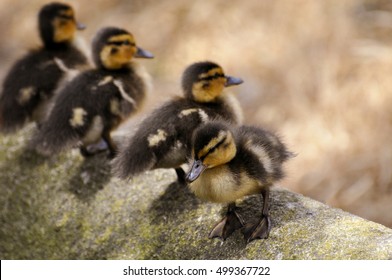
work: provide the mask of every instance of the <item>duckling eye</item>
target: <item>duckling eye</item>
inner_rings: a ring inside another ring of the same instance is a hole
[[[117,41],[109,42],[110,45],[119,46],[125,45],[126,46],[134,46],[136,45],[128,40],[123,40],[125,41]]]
[[[114,54],[118,52],[118,48],[115,47],[111,49],[110,52],[112,54]]]
[[[66,20],[71,20],[74,18],[72,16],[66,15],[59,15],[59,18]]]
[[[220,73],[216,73],[216,74],[211,76],[205,77],[200,79],[200,81],[208,81],[216,79],[223,77],[225,77],[224,74]]]

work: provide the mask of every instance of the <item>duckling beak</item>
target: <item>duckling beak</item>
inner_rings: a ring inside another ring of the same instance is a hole
[[[154,55],[150,52],[139,47],[137,47],[137,51],[135,55],[134,56],[134,57],[139,58],[146,58],[150,59],[154,58]]]
[[[76,22],[76,26],[77,30],[82,30],[86,29],[86,25],[82,23],[78,22]]]
[[[234,85],[238,85],[244,82],[243,81],[241,78],[239,78],[230,76],[226,76],[226,80],[225,87],[233,86]]]
[[[193,164],[190,171],[188,173],[185,178],[188,183],[190,183],[196,180],[200,175],[206,168],[206,167],[202,162],[201,160],[195,160]]]

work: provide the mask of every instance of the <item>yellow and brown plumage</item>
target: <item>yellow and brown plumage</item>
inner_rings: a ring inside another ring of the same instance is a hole
[[[225,87],[242,83],[241,79],[225,75],[223,69],[218,64],[211,62],[199,62],[191,65],[185,70],[182,79],[182,84],[184,96],[172,99],[154,111],[144,120],[140,124],[138,129],[120,151],[114,162],[115,173],[122,178],[129,178],[147,170],[159,168],[175,168],[179,181],[183,183],[185,172],[181,169],[181,165],[187,162],[187,158],[190,154],[190,147],[192,132],[203,123],[213,119],[222,119],[237,124],[241,122],[241,110],[236,99],[224,90]]]
[[[123,29],[114,27],[107,27],[100,30],[95,37],[92,44],[92,52],[96,68],[84,71],[79,74],[60,91],[53,108],[50,114],[33,140],[33,144],[41,153],[50,154],[58,152],[65,148],[80,145],[82,155],[89,155],[88,145],[98,143],[101,139],[105,139],[112,157],[116,152],[116,146],[109,133],[140,108],[145,97],[147,85],[144,79],[145,73],[139,65],[132,61],[132,57],[153,58],[152,54],[138,47],[132,34]]]
[[[227,214],[225,218],[217,224],[210,234],[210,238],[217,237],[225,239],[235,230],[244,226],[245,239],[249,242],[258,238],[267,238],[271,227],[269,215],[269,189],[272,184],[284,176],[282,165],[292,155],[275,134],[259,128],[249,126],[231,127],[227,124],[219,122],[209,122],[195,131],[192,146],[193,164],[186,177],[190,188],[200,199],[218,203],[229,203]],[[236,211],[235,201],[251,194],[262,194],[264,200],[262,212],[257,223],[245,225],[241,216]]]
[[[43,43],[42,47],[31,51],[26,55],[14,64],[5,78],[1,95],[0,96],[0,132],[7,133],[13,132],[22,127],[26,122],[33,121],[41,123],[46,116],[56,89],[66,74],[66,70],[70,70],[86,66],[87,60],[84,54],[75,46],[74,41],[75,33],[77,29],[82,29],[85,27],[76,22],[73,8],[67,4],[57,3],[51,3],[43,6],[38,16],[40,37]]]

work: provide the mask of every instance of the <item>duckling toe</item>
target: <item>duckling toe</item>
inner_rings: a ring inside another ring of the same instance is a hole
[[[95,144],[92,144],[85,146],[80,147],[80,153],[81,153],[83,157],[88,157],[104,152],[108,150],[108,144],[102,138],[101,141]]]
[[[231,211],[227,213],[227,214],[212,230],[209,235],[209,239],[216,238],[221,238],[222,240],[226,240],[226,238],[230,236],[234,231],[243,227],[244,223],[242,217],[235,211]]]
[[[248,243],[256,239],[267,239],[269,235],[269,233],[271,229],[271,224],[269,216],[263,216],[258,222],[254,223],[249,223],[245,225],[242,231],[242,232],[247,243]]]

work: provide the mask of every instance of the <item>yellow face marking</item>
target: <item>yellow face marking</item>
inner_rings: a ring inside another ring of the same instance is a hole
[[[70,9],[68,10],[64,10],[60,12],[58,16],[54,19],[52,23],[54,30],[54,36],[53,41],[59,43],[64,42],[72,40],[77,29],[73,11],[74,10]]]
[[[83,108],[79,107],[73,109],[73,113],[72,117],[69,121],[72,127],[76,127],[83,126],[84,124],[84,116],[88,115],[87,114],[87,113]]]
[[[100,57],[103,64],[107,69],[120,69],[129,63],[132,58],[137,51],[137,48],[133,36],[129,34],[120,34],[122,35],[113,36],[109,38],[105,46],[100,53]]]
[[[220,96],[225,86],[226,80],[222,68],[214,68],[206,72],[199,75],[199,81],[193,84],[192,88],[192,92],[194,99],[198,102],[204,103],[213,101]]]
[[[220,131],[218,135],[210,140],[210,142],[199,151],[198,154],[197,153],[199,159],[203,157],[208,154],[209,151],[225,138],[227,134],[228,133],[224,131]]]
[[[153,147],[158,145],[161,142],[166,140],[167,134],[164,130],[160,129],[158,129],[156,134],[150,134],[147,139],[149,144],[149,147]]]
[[[232,137],[231,133],[228,133],[224,142],[220,144],[211,152],[207,154],[203,161],[203,164],[210,168],[217,166],[222,165],[228,162],[233,159],[236,153],[236,146]]]
[[[224,75],[224,73],[222,69],[223,68],[214,68],[212,69],[207,72],[203,73],[199,75],[199,79],[201,79],[215,76],[217,74]]]

